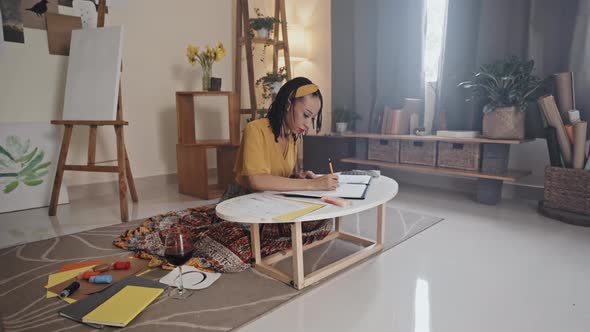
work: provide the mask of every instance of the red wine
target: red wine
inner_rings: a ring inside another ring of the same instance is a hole
[[[177,266],[183,265],[192,258],[193,254],[193,250],[189,251],[188,250],[183,253],[165,253],[165,257],[170,264]]]

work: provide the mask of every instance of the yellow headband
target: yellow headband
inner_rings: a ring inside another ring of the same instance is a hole
[[[298,88],[296,92],[295,97],[301,97],[306,95],[311,94],[319,90],[319,88],[317,85],[313,84],[307,84]]]

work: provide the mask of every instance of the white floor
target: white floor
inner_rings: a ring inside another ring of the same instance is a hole
[[[476,204],[466,195],[402,186],[393,206],[421,211],[447,219],[398,246],[314,289],[242,328],[240,332],[253,331],[402,331],[425,332],[481,332],[516,331],[521,332],[590,331],[590,229],[568,225],[542,217],[535,212],[535,202],[505,201],[494,207]]]
[[[392,204],[397,207],[445,218],[441,223],[407,241],[311,290],[244,327],[239,331],[408,331],[419,332],[578,331],[590,331],[590,229],[568,225],[542,217],[535,212],[535,201],[504,200],[499,206],[487,206],[475,203],[465,194],[401,185],[399,194]],[[114,191],[104,190],[74,193],[70,205],[59,206],[57,217],[47,217],[47,208],[0,214],[0,248],[119,223],[118,198]],[[171,210],[199,205],[204,202],[177,193],[174,183],[148,185],[138,184],[140,202],[131,208],[131,220]]]

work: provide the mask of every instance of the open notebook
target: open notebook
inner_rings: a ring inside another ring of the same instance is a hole
[[[292,191],[280,192],[282,195],[294,197],[307,197],[318,198],[326,196],[337,197],[347,199],[364,199],[370,183],[371,181],[371,176],[367,175],[339,175],[339,185],[337,189],[332,191]]]

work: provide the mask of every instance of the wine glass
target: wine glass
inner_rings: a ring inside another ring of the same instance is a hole
[[[174,298],[183,299],[191,295],[186,291],[183,286],[182,274],[182,266],[193,257],[193,245],[190,234],[185,229],[173,229],[166,235],[164,255],[168,262],[179,268],[179,283],[178,288],[170,291],[169,296]]]

